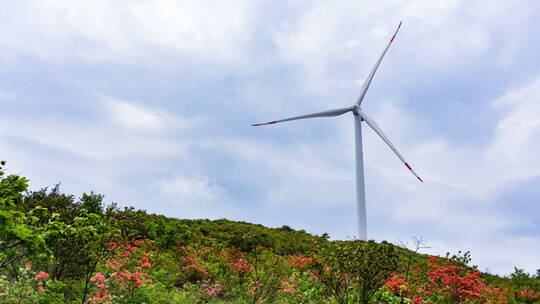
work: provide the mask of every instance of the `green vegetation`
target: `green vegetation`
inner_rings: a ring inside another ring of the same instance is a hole
[[[58,185],[51,188],[27,192],[27,179],[16,175],[5,176],[2,162],[0,168],[0,303],[263,303],[536,303],[540,303],[540,271],[531,275],[518,268],[507,279],[483,273],[466,265],[471,261],[468,253],[443,258],[417,254],[419,247],[413,251],[384,242],[329,241],[327,236],[314,236],[288,227],[270,228],[243,222],[175,219],[129,208],[120,209],[116,204],[104,205],[102,195],[91,192],[79,198],[62,193]]]

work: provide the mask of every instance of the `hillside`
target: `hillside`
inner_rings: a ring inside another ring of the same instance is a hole
[[[467,265],[470,260],[468,253],[442,258],[425,255],[384,242],[329,241],[326,235],[316,236],[287,227],[271,228],[244,222],[176,219],[131,208],[120,208],[115,204],[104,205],[103,196],[92,192],[79,198],[62,192],[59,185],[38,191],[27,191],[27,179],[16,175],[5,176],[0,168],[0,303],[540,303],[540,274],[530,275],[518,269],[508,278],[484,274]]]

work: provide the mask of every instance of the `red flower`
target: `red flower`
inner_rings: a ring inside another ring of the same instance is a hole
[[[183,261],[187,263],[196,263],[197,261],[197,259],[195,258],[189,257],[185,257],[181,259],[183,260]]]
[[[45,279],[49,277],[49,274],[45,272],[41,271],[40,271],[38,275],[35,276],[35,278],[36,280],[41,279]]]
[[[409,283],[402,279],[397,276],[393,276],[389,278],[385,284],[388,288],[388,290],[398,295],[407,295],[410,289],[410,287]]]
[[[245,257],[245,254],[242,252],[236,252],[232,254],[230,255],[232,255],[229,259],[228,263],[230,268],[234,271],[239,274],[242,274],[250,271],[251,270],[251,266]]]
[[[464,300],[467,299],[482,299],[486,297],[481,293],[485,288],[484,284],[479,280],[480,272],[476,270],[467,270],[462,266],[452,265],[450,260],[443,261],[435,256],[428,259],[430,263],[428,265],[429,289],[437,291],[450,297]]]
[[[302,255],[292,255],[294,256],[290,256],[289,261],[288,259],[287,264],[291,265],[298,268],[303,268],[307,266],[309,264],[313,262],[313,258],[309,257],[306,257]]]
[[[39,292],[43,293],[44,291],[45,293],[45,290],[43,286],[43,282],[41,281],[39,281],[38,284],[38,288]]]
[[[101,273],[100,274],[99,272],[95,274],[90,280],[90,281],[95,282],[101,282],[105,280],[105,276]]]
[[[149,262],[149,254],[145,252],[141,258],[138,263],[141,267],[146,268],[150,268],[151,266]]]

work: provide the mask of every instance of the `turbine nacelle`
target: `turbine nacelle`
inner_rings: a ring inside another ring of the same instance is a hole
[[[350,111],[352,111],[354,115],[358,115],[358,113],[361,109],[360,105],[359,104],[355,104],[352,106],[352,110]]]

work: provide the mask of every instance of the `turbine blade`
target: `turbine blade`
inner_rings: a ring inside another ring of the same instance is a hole
[[[413,175],[417,177],[417,179],[423,182],[423,181],[416,173],[400,153],[397,149],[383,132],[374,120],[372,119],[362,111],[358,109],[358,113],[363,120],[374,130],[391,149],[410,171]]]
[[[369,74],[362,87],[357,103],[359,105],[361,104],[366,93],[379,66],[382,60],[390,46],[394,40],[402,24],[401,20],[394,34],[388,43],[381,55]]]
[[[353,107],[349,107],[345,108],[342,108],[325,111],[316,113],[298,116],[279,120],[262,123],[252,124],[252,126],[258,126],[274,124],[289,121],[303,119],[321,117],[327,117],[338,116],[353,110]]]

